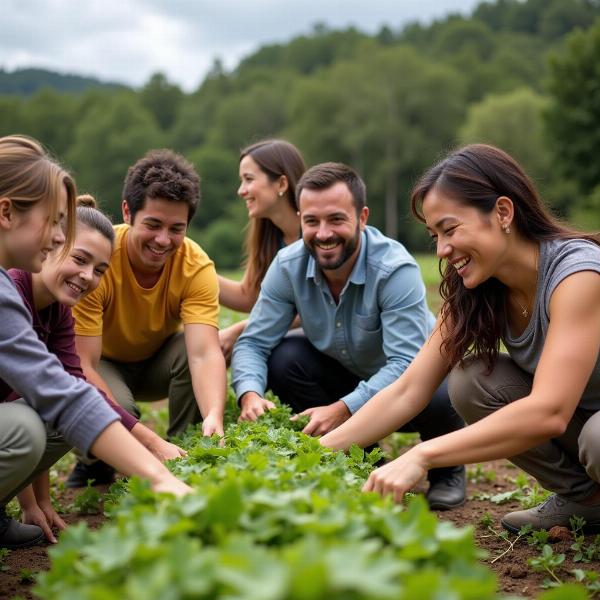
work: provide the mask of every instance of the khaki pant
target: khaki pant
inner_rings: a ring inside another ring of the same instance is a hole
[[[514,464],[537,479],[541,486],[575,502],[581,501],[592,495],[599,489],[600,477],[600,412],[577,408],[565,432],[561,437],[552,439],[509,459]],[[449,380],[449,392],[452,404],[465,421],[470,424],[481,419],[508,404],[530,394],[533,377],[519,368],[507,355],[502,354],[491,373],[487,376],[485,367],[480,361],[472,360],[464,368],[456,367],[452,370]]]
[[[4,506],[9,501],[40,474],[49,468],[71,449],[61,435],[48,429],[34,409],[29,406],[22,400],[0,404],[0,507]]]
[[[169,425],[167,433],[170,436],[184,432],[188,425],[200,422],[201,417],[192,386],[184,338],[184,334],[181,332],[169,337],[155,355],[143,361],[132,363],[115,361],[103,358],[99,362],[98,371],[109,387],[115,399],[122,407],[133,415],[139,418],[140,412],[134,401],[156,401],[168,397],[169,417]]]

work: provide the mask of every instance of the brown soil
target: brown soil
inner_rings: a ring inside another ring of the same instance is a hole
[[[501,533],[500,519],[505,513],[521,508],[515,501],[498,506],[487,500],[471,499],[462,507],[449,511],[436,513],[441,519],[449,520],[458,526],[473,525],[478,546],[489,554],[483,561],[497,574],[500,593],[535,598],[542,592],[541,585],[546,575],[533,571],[528,565],[528,559],[539,554],[540,550],[527,544],[526,540],[520,539],[511,550],[508,542],[502,539],[489,528],[483,526],[479,523],[486,513],[491,516],[493,523],[490,527],[497,533]],[[34,572],[49,569],[49,561],[46,546],[14,551],[4,560],[5,570],[0,571],[0,600],[9,599],[19,596],[33,600],[32,583],[21,583],[21,569],[27,569]],[[469,498],[481,493],[495,494],[516,489],[511,480],[520,472],[504,460],[483,465],[483,471],[494,471],[495,477],[491,483],[479,477],[477,482],[469,482],[468,487]],[[600,572],[600,561],[585,563],[574,563],[572,559],[574,554],[570,547],[574,540],[570,538],[551,544],[555,553],[564,553],[567,557],[557,574],[564,580],[574,580],[569,570],[577,568]],[[98,527],[105,518],[101,515],[84,516],[66,513],[63,517],[69,525],[84,519],[92,528]],[[60,499],[62,505],[67,506],[73,501],[74,491],[66,490]],[[510,539],[514,540],[515,536],[511,534]]]

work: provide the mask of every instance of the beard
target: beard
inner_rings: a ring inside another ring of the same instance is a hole
[[[318,255],[317,246],[314,238],[305,243],[306,248],[322,270],[334,270],[340,268],[354,253],[358,246],[360,238],[360,227],[357,226],[354,236],[346,240],[338,236],[332,236],[326,240],[322,240],[321,243],[342,243],[341,252],[336,256],[326,259]]]

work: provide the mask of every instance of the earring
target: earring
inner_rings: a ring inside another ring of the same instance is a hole
[[[278,195],[279,197],[283,197],[284,196],[284,192],[280,191],[279,190]]]
[[[510,226],[508,225],[504,225],[502,229],[506,234],[510,234],[511,233]]]

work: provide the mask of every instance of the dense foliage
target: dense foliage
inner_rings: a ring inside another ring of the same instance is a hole
[[[600,5],[597,0],[499,0],[481,3],[469,17],[453,15],[427,25],[411,24],[398,31],[385,27],[371,37],[352,28],[336,32],[318,24],[311,33],[282,44],[263,46],[228,73],[217,60],[198,90],[188,95],[157,73],[141,90],[92,87],[77,95],[48,87],[28,96],[0,94],[0,135],[22,131],[40,139],[73,170],[81,189],[96,194],[105,208],[119,219],[120,189],[127,167],[151,146],[169,146],[186,154],[197,166],[203,181],[203,202],[194,221],[194,234],[221,268],[239,266],[246,209],[236,197],[238,149],[264,136],[285,136],[301,148],[309,165],[324,160],[340,160],[353,164],[364,176],[368,186],[372,223],[416,250],[425,248],[425,233],[408,215],[407,194],[414,179],[449,147],[472,140],[496,143],[514,154],[532,172],[546,199],[563,215],[589,228],[600,227],[600,172],[595,157],[600,140],[600,114],[598,110],[599,21]]]
[[[458,529],[449,523],[439,522],[420,498],[414,498],[405,509],[373,494],[362,494],[359,487],[378,458],[378,450],[369,456],[355,446],[348,455],[323,449],[317,440],[292,429],[289,409],[279,408],[256,423],[233,423],[228,427],[226,445],[191,432],[181,440],[190,456],[171,465],[172,470],[196,489],[194,494],[182,499],[154,495],[141,480],[114,487],[110,521],[95,532],[80,524],[65,531],[58,546],[50,550],[53,568],[41,577],[35,593],[45,599],[181,599],[192,598],[334,600],[445,598],[483,600],[496,597],[494,576],[479,564],[471,528]]]

